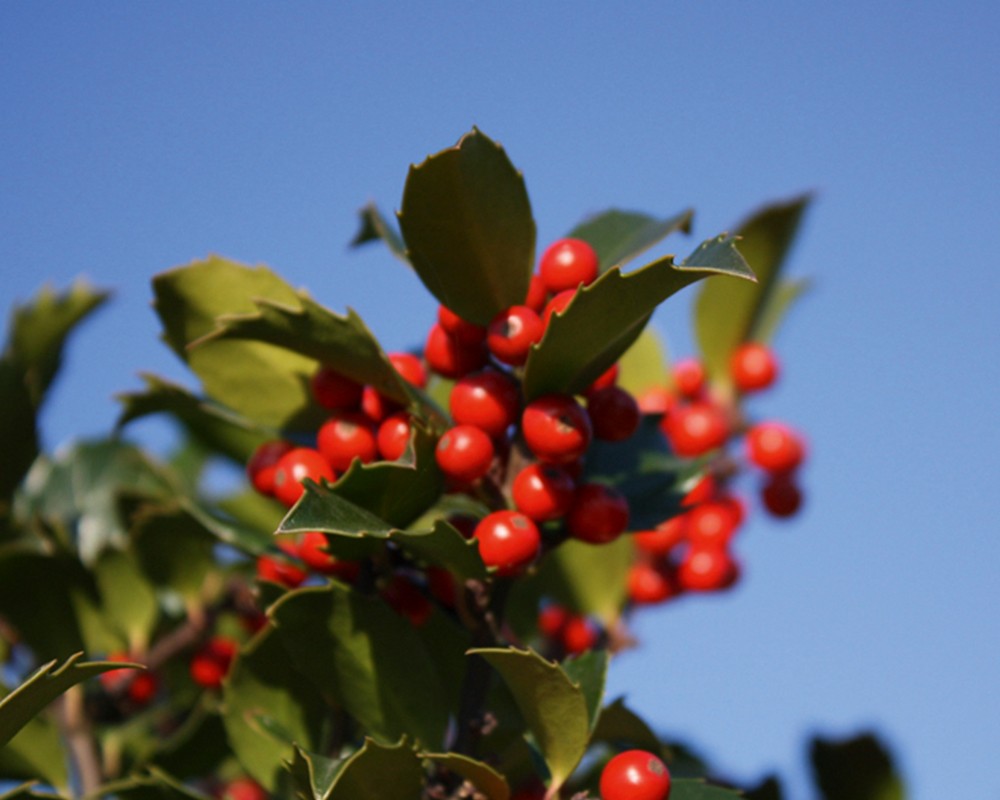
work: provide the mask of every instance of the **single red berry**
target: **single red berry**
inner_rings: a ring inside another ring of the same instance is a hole
[[[147,670],[135,674],[127,690],[127,697],[132,704],[139,707],[145,707],[151,703],[159,691],[160,681],[156,674]]]
[[[729,504],[715,501],[706,501],[696,506],[686,513],[687,521],[687,536],[693,547],[725,547],[736,533],[739,522],[739,518]]]
[[[486,328],[463,319],[442,304],[438,310],[438,324],[449,334],[460,343],[466,345],[480,345],[486,338]]]
[[[476,426],[495,438],[501,437],[516,420],[520,406],[520,394],[517,382],[498,370],[485,370],[464,376],[457,381],[452,389],[449,400],[450,413],[456,423]]]
[[[638,428],[641,416],[638,404],[633,396],[625,390],[614,385],[587,393],[587,410],[592,424],[594,437],[606,441],[622,441],[632,436]]]
[[[687,539],[687,514],[681,514],[659,523],[654,529],[637,532],[633,537],[634,544],[640,551],[655,556],[664,556],[668,554],[678,545]]]
[[[735,584],[740,574],[739,565],[728,550],[722,547],[710,546],[712,547],[691,547],[677,569],[677,577],[680,587],[685,590],[708,592],[726,589]]]
[[[487,346],[495,358],[505,364],[516,366],[524,364],[528,357],[531,347],[542,339],[545,328],[538,314],[529,307],[516,305],[499,312],[487,326]]]
[[[665,565],[656,565],[640,561],[630,566],[627,576],[627,591],[629,599],[637,605],[648,605],[661,603],[677,595],[679,591],[676,579],[671,569]]]
[[[438,323],[431,327],[425,344],[424,357],[427,363],[433,371],[445,377],[456,378],[478,369],[485,365],[488,359],[488,352],[483,343],[472,345],[464,344],[451,335]]]
[[[430,566],[426,567],[427,591],[440,603],[449,608],[454,607],[458,588],[454,575],[445,568],[436,566]]]
[[[587,241],[571,238],[564,238],[553,243],[543,253],[539,262],[539,272],[549,292],[554,293],[569,289],[575,289],[581,285],[588,285],[598,277],[599,268],[598,257],[592,246]]]
[[[792,476],[785,474],[771,475],[766,483],[762,486],[760,494],[762,503],[766,510],[773,516],[780,518],[790,517],[797,513],[802,504],[803,497],[800,489]]]
[[[194,655],[189,666],[190,674],[194,682],[203,688],[216,689],[220,687],[223,680],[228,673],[238,648],[236,641],[223,637],[213,637]]]
[[[396,370],[408,383],[417,388],[422,389],[426,387],[427,381],[427,375],[422,362],[416,355],[404,352],[397,352],[388,354],[389,361]]]
[[[228,782],[223,788],[221,794],[221,800],[268,800],[268,795],[265,789],[252,779],[248,777],[239,777]]]
[[[613,364],[594,381],[586,391],[585,394],[589,396],[590,394],[599,390],[615,386],[616,384],[620,369],[618,362]]]
[[[370,385],[365,385],[363,389],[360,405],[362,412],[373,424],[377,424],[401,408],[401,404],[387,397]]]
[[[590,420],[586,410],[570,395],[548,394],[529,402],[522,414],[522,430],[527,446],[541,460],[559,463],[565,463],[576,460],[585,452],[591,441],[592,431]]]
[[[440,468],[446,475],[459,481],[469,483],[477,480],[487,473],[493,460],[494,450],[492,440],[483,430],[471,425],[458,425],[447,431],[438,441],[435,452],[436,460]]]
[[[704,368],[701,362],[696,359],[690,358],[681,360],[674,364],[672,372],[674,383],[678,393],[684,397],[691,399],[697,398],[703,392],[706,377]]]
[[[247,475],[252,485],[260,493],[272,497],[275,489],[274,482],[277,464],[281,457],[294,448],[292,443],[282,440],[269,440],[257,446],[247,464]]]
[[[302,447],[298,447],[289,451],[277,462],[274,482],[276,498],[289,507],[295,504],[305,491],[302,481],[308,478],[318,484],[323,478],[331,482],[335,480],[335,473],[327,460],[318,450]]]
[[[545,306],[541,316],[543,324],[547,327],[550,323],[551,318],[553,314],[562,314],[576,296],[576,289],[568,289],[558,293],[551,297]]]
[[[551,464],[537,463],[526,466],[519,472],[512,483],[511,492],[513,501],[518,510],[537,522],[561,518],[567,513],[573,501],[575,485],[573,480],[561,467]]]
[[[640,410],[644,414],[668,414],[677,404],[677,399],[671,392],[664,387],[652,387],[642,392],[637,399]]]
[[[304,582],[307,576],[306,572],[285,559],[264,553],[258,557],[256,564],[256,574],[258,579],[280,584],[290,588],[296,588]]]
[[[724,411],[718,406],[709,402],[698,401],[690,404],[676,407],[664,418],[663,428],[676,454],[685,457],[694,457],[702,455],[723,445],[729,436],[729,425]]]
[[[540,634],[550,639],[561,639],[562,632],[572,615],[566,607],[553,603],[548,603],[539,610],[537,625]]]
[[[327,551],[328,539],[324,533],[317,531],[302,534],[297,546],[297,554],[300,559],[315,572],[337,578],[345,582],[352,583],[357,577],[360,571],[360,564],[355,561],[337,558]]]
[[[654,754],[641,750],[629,750],[614,756],[605,766],[601,774],[599,786],[602,800],[667,800],[671,790],[671,776],[665,764]]]
[[[496,567],[498,575],[506,577],[518,574],[536,559],[541,549],[541,537],[537,527],[531,519],[520,512],[509,510],[503,510],[490,513],[480,521],[475,530],[474,537],[478,542],[480,554],[486,567]]]
[[[394,611],[409,620],[414,627],[420,627],[427,623],[433,611],[433,606],[431,602],[418,585],[407,575],[400,573],[395,573],[379,593]]]
[[[579,655],[592,649],[597,645],[600,638],[600,631],[594,622],[585,617],[572,614],[563,627],[561,634],[561,644],[568,655]]]
[[[772,474],[788,473],[799,467],[805,456],[805,446],[801,437],[789,427],[779,422],[761,422],[751,427],[746,436],[747,455],[750,461],[758,467]]]
[[[763,344],[755,342],[748,342],[739,346],[733,353],[730,360],[730,374],[737,389],[744,393],[751,393],[770,387],[777,379],[779,372],[778,362],[771,348]]]
[[[325,408],[332,410],[349,409],[357,408],[361,398],[362,386],[353,380],[343,375],[328,365],[321,365],[311,378],[311,387],[313,395],[317,403]]]
[[[531,277],[527,295],[524,304],[539,314],[543,313],[548,297],[548,293],[543,280],[540,274],[534,273]]]
[[[612,541],[625,531],[628,525],[629,509],[626,498],[617,490],[612,487],[596,483],[585,483],[580,486],[575,493],[572,506],[566,516],[566,523],[570,536],[594,544],[602,544]]]
[[[376,436],[376,444],[379,453],[384,460],[393,461],[399,459],[405,452],[410,440],[411,433],[410,414],[406,412],[397,412],[384,419],[379,425]]]
[[[363,463],[374,461],[378,453],[375,432],[368,417],[360,412],[345,411],[336,413],[321,426],[317,435],[317,448],[336,472],[345,472],[356,458]]]
[[[521,784],[514,793],[510,796],[510,800],[544,800],[547,791],[544,782],[536,776],[532,776],[526,781]]]

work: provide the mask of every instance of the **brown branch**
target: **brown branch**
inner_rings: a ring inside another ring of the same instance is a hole
[[[67,745],[79,784],[80,794],[86,795],[96,790],[103,782],[100,754],[90,721],[85,711],[83,686],[77,685],[67,690],[57,701],[57,715],[58,725]]]

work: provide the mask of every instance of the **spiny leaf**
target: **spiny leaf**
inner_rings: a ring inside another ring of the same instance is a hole
[[[381,241],[385,243],[392,254],[402,261],[408,266],[412,266],[407,257],[405,245],[398,233],[374,203],[368,203],[359,210],[360,226],[357,233],[350,243],[350,247],[358,247],[373,241]]]
[[[611,743],[621,748],[634,747],[647,750],[662,758],[663,749],[658,738],[646,722],[625,706],[624,698],[618,698],[602,709],[593,733],[593,741],[603,741]]]
[[[673,217],[661,220],[645,214],[613,209],[586,219],[569,233],[569,237],[581,239],[588,242],[597,251],[600,273],[604,272],[611,267],[627,263],[672,233],[678,231],[690,234],[693,210],[688,209]]]
[[[510,789],[506,779],[490,765],[461,754],[448,752],[450,753],[421,753],[419,757],[430,760],[442,767],[461,776],[469,781],[475,786],[476,790],[490,800],[509,800],[510,794]]]
[[[671,800],[739,800],[742,796],[739,791],[710,785],[699,779],[677,779],[672,782],[670,796]]]
[[[339,761],[323,758],[297,748],[294,760],[289,768],[299,795],[307,800],[412,800],[420,795],[423,784],[423,773],[418,756],[405,740],[395,745],[384,745],[367,738],[359,750]]]

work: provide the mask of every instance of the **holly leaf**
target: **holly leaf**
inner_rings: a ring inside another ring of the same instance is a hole
[[[669,381],[669,367],[665,347],[660,337],[652,327],[647,326],[635,341],[618,360],[619,370],[616,384],[638,398],[650,389],[666,387]]]
[[[546,797],[553,797],[572,773],[587,749],[590,736],[590,722],[586,695],[579,685],[574,683],[564,669],[555,663],[547,661],[533,651],[497,648],[475,648],[468,651],[470,655],[483,657],[499,673],[514,699],[517,706],[549,771],[551,777]]]
[[[150,767],[145,774],[136,774],[104,784],[90,794],[87,798],[99,798],[112,796],[117,799],[126,800],[212,800],[212,798],[180,782],[161,770]]]
[[[571,231],[568,236],[586,241],[593,247],[598,256],[600,273],[604,272],[611,267],[627,263],[672,233],[679,231],[690,233],[694,210],[688,209],[671,218],[659,219],[646,214],[613,209],[591,217],[585,220]]]
[[[5,744],[0,747],[0,774],[7,780],[40,780],[63,791],[68,791],[69,785],[65,751],[57,723],[45,716],[34,716]]]
[[[485,326],[499,312],[525,300],[533,267],[536,230],[523,177],[515,168],[502,148],[475,128],[453,147],[442,151],[411,167],[405,184],[399,221],[408,257],[422,281],[438,301],[466,320]]]
[[[658,737],[640,717],[625,706],[624,699],[620,697],[602,709],[593,732],[592,742],[601,741],[611,743],[620,749],[635,748],[644,749],[660,757],[663,757],[663,748]]]
[[[741,224],[736,232],[739,239],[739,251],[757,277],[756,284],[711,279],[702,285],[695,302],[695,333],[704,364],[713,384],[722,387],[730,386],[729,359],[736,347],[752,338],[759,321],[766,316],[774,321],[776,313],[767,311],[804,212],[811,198],[806,194],[786,202],[766,206]]]
[[[564,671],[571,681],[580,687],[583,693],[586,704],[591,732],[597,724],[600,714],[608,666],[609,657],[606,650],[590,650],[583,654],[565,659],[561,664]]]
[[[215,565],[214,551],[215,537],[191,514],[178,503],[140,503],[131,512],[131,548],[143,572],[155,586],[172,590],[188,598],[194,598],[200,594],[205,578]]]
[[[414,750],[403,741],[394,745],[385,745],[367,738],[360,749],[339,761],[324,758],[297,748],[289,768],[298,796],[307,800],[410,800],[421,795],[423,784],[423,773],[419,759]]]
[[[672,256],[667,256],[626,275],[617,267],[611,268],[590,285],[581,287],[565,310],[550,319],[544,338],[532,348],[525,366],[523,389],[527,401],[548,393],[580,394],[627,351],[640,334],[657,306],[685,286],[709,275],[716,274],[753,280],[753,275],[736,250],[734,238],[723,235],[703,243],[683,264],[675,264]]]
[[[462,754],[449,752],[450,753],[421,753],[420,757],[431,761],[471,782],[479,793],[485,796],[486,800],[510,800],[510,789],[506,778],[489,765],[484,762],[476,760]]]
[[[767,344],[772,341],[780,324],[783,320],[791,306],[805,293],[811,288],[812,282],[808,279],[803,278],[795,280],[782,279],[778,281],[767,303],[756,320],[750,335],[751,340]]]
[[[407,257],[405,244],[399,234],[374,203],[368,203],[359,210],[360,226],[358,231],[350,243],[350,247],[355,248],[374,241],[381,241],[389,248],[390,252],[408,266],[412,266]]]
[[[158,619],[159,607],[155,591],[129,553],[115,548],[108,548],[103,551],[94,564],[93,572],[108,620],[128,640],[130,652],[144,652],[149,642],[149,638]]]
[[[678,779],[672,781],[670,795],[671,800],[738,800],[743,796],[739,791],[710,785],[699,779]]]
[[[305,588],[290,592],[272,606],[268,611],[295,666],[323,692],[339,699],[347,710],[370,735],[382,741],[396,741],[404,735],[413,736],[423,746],[434,748],[443,740],[450,711],[434,663],[419,636],[407,620],[395,613],[379,597],[362,595],[348,587],[332,582],[325,586]]]
[[[79,662],[84,653],[79,652],[72,655],[60,665],[58,659],[50,661],[40,667],[14,690],[0,701],[0,748],[7,744],[15,734],[64,692],[82,681],[113,669],[128,668],[143,668],[138,664],[119,662]]]
[[[581,614],[597,617],[605,626],[613,624],[619,617],[627,599],[627,572],[634,558],[632,543],[626,535],[608,544],[595,545],[572,539],[565,542],[548,554],[539,567],[537,580],[555,600]]]
[[[891,755],[877,737],[868,732],[845,740],[837,741],[814,737],[810,744],[810,759],[815,780],[824,800],[903,800],[905,793],[903,784],[895,769]]]
[[[0,795],[0,800],[63,800],[63,796],[52,793],[48,788],[36,789],[40,782],[36,780],[32,780],[14,787]]]

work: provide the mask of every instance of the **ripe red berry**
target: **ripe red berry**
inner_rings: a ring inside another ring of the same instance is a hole
[[[395,612],[409,620],[414,627],[421,627],[428,621],[433,611],[433,605],[417,584],[407,575],[400,573],[395,573],[379,593]]]
[[[584,408],[570,395],[549,394],[532,401],[526,407],[522,415],[522,430],[527,446],[541,460],[559,463],[571,462],[583,455],[590,443],[592,435],[590,419]]]
[[[487,567],[496,567],[498,575],[508,577],[520,573],[536,559],[541,549],[541,537],[537,527],[531,519],[522,513],[510,510],[503,510],[490,513],[480,521],[475,530],[474,537],[478,542],[481,557]]]
[[[706,592],[722,590],[731,587],[739,577],[739,566],[727,549],[720,547],[691,547],[677,569],[677,577],[680,587],[685,590]]]
[[[335,478],[335,473],[329,463],[319,451],[310,448],[298,447],[289,451],[277,462],[274,482],[276,498],[289,507],[295,504],[305,491],[302,481],[307,478],[317,483],[322,479],[332,482]]]
[[[691,358],[681,360],[673,365],[672,375],[677,392],[682,396],[691,399],[698,397],[704,388],[706,379],[704,367],[699,360]]]
[[[566,517],[567,528],[572,537],[594,544],[602,544],[612,541],[625,531],[628,525],[629,511],[627,500],[620,492],[612,487],[595,483],[587,483],[580,486],[575,493],[573,503]]]
[[[195,683],[204,688],[211,689],[219,688],[223,680],[228,673],[238,648],[237,643],[233,640],[223,637],[212,637],[193,657],[189,666],[190,675]]]
[[[292,443],[282,440],[269,440],[257,446],[247,464],[247,475],[254,488],[263,495],[273,496],[275,489],[274,483],[277,464],[281,457],[294,448]]]
[[[566,238],[552,243],[543,253],[539,262],[539,272],[549,292],[555,293],[591,283],[597,278],[599,269],[598,256],[590,244],[580,239]]]
[[[346,471],[357,458],[363,463],[374,461],[378,453],[375,432],[368,417],[360,412],[345,411],[336,413],[321,426],[317,435],[317,448],[337,473]]]
[[[598,377],[584,393],[589,396],[592,392],[611,387],[616,385],[617,380],[620,369],[619,364],[616,362]]]
[[[593,649],[597,644],[600,638],[600,632],[595,623],[586,617],[575,615],[571,615],[563,627],[561,633],[561,644],[568,655],[578,655]]]
[[[326,535],[318,531],[303,533],[298,543],[296,552],[299,558],[315,572],[337,578],[345,582],[352,583],[357,577],[360,571],[360,564],[356,561],[340,559],[327,552],[328,541]]]
[[[400,408],[400,404],[377,391],[373,386],[367,385],[363,387],[360,405],[362,413],[373,423],[377,424]]]
[[[427,381],[427,375],[420,358],[410,353],[402,352],[388,353],[389,361],[397,371],[408,383],[417,388],[422,389],[426,387]]]
[[[497,360],[505,364],[516,366],[524,364],[528,357],[531,347],[542,339],[545,329],[541,319],[535,311],[528,307],[515,305],[498,313],[488,325],[486,342],[489,350]]]
[[[768,480],[761,488],[760,494],[762,503],[766,510],[773,516],[780,518],[790,517],[797,513],[802,503],[802,492],[791,475],[784,474],[770,475]]]
[[[486,336],[486,328],[480,325],[466,321],[445,306],[441,305],[438,310],[438,324],[458,342],[465,345],[477,345],[483,342]]]
[[[434,566],[426,567],[427,591],[440,603],[449,608],[454,607],[459,588],[454,575],[448,570],[442,567]]]
[[[134,675],[132,680],[127,689],[127,697],[132,704],[139,707],[145,707],[152,702],[159,690],[160,681],[156,674],[147,670]]]
[[[625,390],[615,385],[587,393],[587,408],[595,437],[605,441],[622,441],[632,436],[638,428],[641,416],[638,404],[633,396]]]
[[[491,439],[483,430],[471,425],[458,425],[447,431],[438,441],[435,452],[436,460],[441,470],[448,476],[462,482],[472,482],[482,477],[488,472],[494,456],[494,447]]]
[[[717,489],[717,484],[713,475],[710,473],[702,476],[697,482],[684,496],[681,501],[681,506],[685,508],[690,508],[713,497],[716,493]]]
[[[761,469],[774,474],[788,473],[796,469],[805,457],[805,446],[801,437],[787,426],[779,422],[761,422],[751,427],[746,436],[747,455],[750,461]]]
[[[398,459],[404,454],[411,436],[410,414],[406,412],[396,412],[382,421],[378,428],[376,436],[376,444],[379,453],[384,460],[393,461]]]
[[[312,377],[311,384],[312,393],[317,403],[325,408],[333,410],[357,408],[361,398],[362,386],[353,380],[341,374],[329,365],[321,365]]]
[[[100,674],[99,679],[104,689],[110,693],[116,693],[123,692],[130,703],[137,707],[144,707],[152,701],[159,690],[160,683],[156,674],[148,670],[122,669],[104,672]],[[141,659],[131,656],[125,652],[112,652],[106,656],[104,660],[114,662],[124,662],[141,663]]]
[[[473,345],[465,344],[449,334],[438,323],[431,327],[425,344],[424,358],[433,371],[445,377],[456,378],[478,369],[485,365],[488,359],[487,348],[481,343]]]
[[[514,479],[511,488],[512,499],[518,510],[537,522],[561,518],[567,513],[573,501],[575,484],[572,478],[561,467],[551,464],[538,463],[529,465],[520,471]]]
[[[516,420],[520,405],[520,392],[514,380],[498,370],[485,370],[464,376],[457,381],[452,389],[449,400],[450,413],[456,423],[476,426],[492,437],[499,439]]]
[[[668,566],[664,565],[656,565],[640,561],[630,566],[627,576],[627,589],[629,600],[638,605],[648,605],[661,603],[679,593],[676,579]]]
[[[736,533],[739,519],[731,504],[715,501],[705,501],[687,512],[687,536],[693,547],[725,547]]]
[[[652,387],[643,391],[637,399],[640,410],[644,414],[665,414],[672,410],[677,404],[676,397],[664,387]]]
[[[290,588],[296,588],[304,582],[307,576],[305,571],[283,558],[267,554],[263,554],[258,557],[256,564],[256,574],[258,579],[280,584]]]
[[[602,771],[599,786],[602,800],[667,800],[671,790],[671,779],[669,771],[661,759],[649,752],[641,750],[629,750],[616,755],[607,763]]]
[[[642,552],[655,556],[664,556],[668,554],[679,544],[687,539],[687,514],[682,514],[661,522],[652,530],[641,531],[634,534],[633,539],[635,546]]]
[[[536,273],[531,276],[527,295],[523,304],[527,306],[539,314],[543,313],[548,297],[548,293],[541,275]]]
[[[686,405],[679,406],[668,413],[663,422],[663,428],[676,454],[685,457],[694,457],[702,455],[723,445],[727,440],[729,433],[729,425],[724,410],[712,403],[699,401]]]
[[[547,327],[553,314],[561,314],[568,306],[576,296],[576,289],[567,289],[556,294],[551,298],[545,306],[541,316],[543,324]]]
[[[561,639],[562,631],[572,615],[566,607],[553,603],[546,603],[539,612],[537,623],[539,634],[551,639]]]
[[[734,383],[738,390],[744,393],[756,392],[769,387],[776,381],[779,373],[779,367],[778,362],[771,348],[756,342],[748,342],[739,346],[733,353],[730,360],[730,373]]]
[[[222,790],[221,795],[221,800],[268,800],[267,792],[255,781],[248,777],[239,777],[228,782]]]

